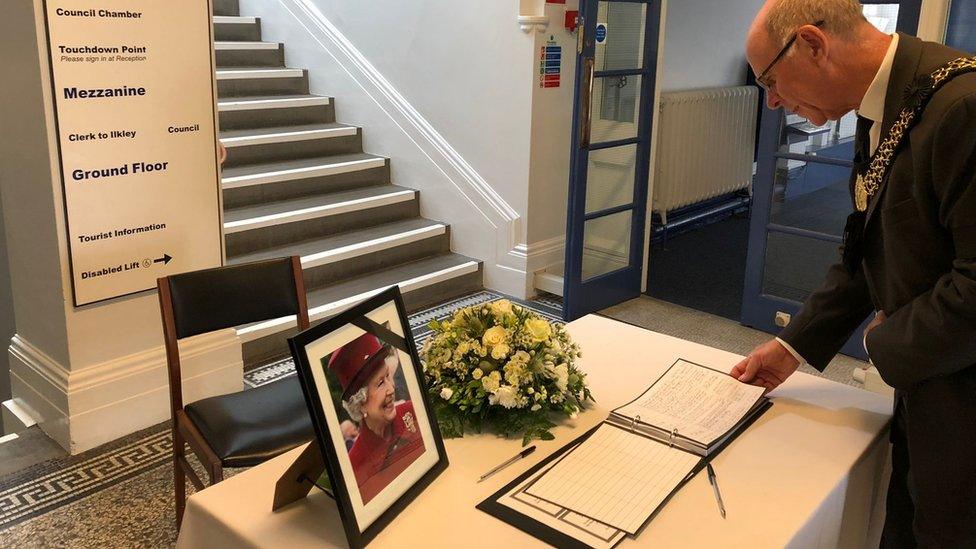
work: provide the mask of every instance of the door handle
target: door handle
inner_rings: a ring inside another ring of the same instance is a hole
[[[593,57],[587,57],[584,62],[584,79],[580,106],[582,111],[580,119],[579,146],[582,150],[588,148],[590,144],[591,132],[592,97],[593,92],[595,65],[595,61]]]

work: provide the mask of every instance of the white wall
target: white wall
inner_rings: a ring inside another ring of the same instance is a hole
[[[453,0],[429,0],[419,3],[379,0],[370,3],[317,0],[241,0],[241,14],[261,17],[263,39],[284,42],[286,65],[308,69],[312,93],[334,96],[338,122],[362,126],[366,151],[391,158],[393,183],[421,190],[421,209],[424,216],[451,223],[454,251],[485,261],[485,285],[520,296],[525,292],[524,223],[528,209],[528,192],[533,69],[535,36],[520,30],[516,2],[484,2],[474,10],[470,4]]]
[[[669,2],[667,12],[663,75],[661,86],[662,91],[670,91],[744,85],[747,67],[744,50],[744,44],[748,28],[765,0],[679,0]]]

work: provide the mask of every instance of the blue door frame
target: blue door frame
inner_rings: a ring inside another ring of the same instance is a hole
[[[564,278],[564,318],[568,321],[638,296],[641,292],[649,167],[651,131],[655,110],[653,105],[661,10],[661,0],[581,0],[577,63],[568,205]],[[601,4],[646,4],[641,67],[596,71],[595,63],[598,10]],[[639,77],[641,82],[638,102],[636,135],[627,138],[601,142],[590,142],[593,88],[595,81],[607,78],[628,78]],[[632,199],[627,203],[592,211],[587,208],[587,186],[591,152],[636,145],[635,174]],[[584,279],[584,251],[586,223],[631,211],[627,265],[609,272]]]
[[[741,324],[774,334],[782,329],[776,324],[776,316],[779,311],[795,316],[802,306],[801,302],[765,293],[764,284],[768,235],[775,233],[817,241],[835,243],[839,249],[842,239],[838,236],[770,222],[777,162],[781,160],[796,160],[806,162],[808,166],[840,167],[849,171],[853,165],[851,161],[852,147],[842,158],[840,154],[832,158],[815,155],[789,153],[780,151],[780,138],[784,129],[785,115],[781,110],[771,110],[767,107],[763,96],[756,179],[754,187],[743,299]],[[899,4],[897,30],[913,35],[917,32],[922,0],[886,1],[862,0],[862,4]],[[841,350],[845,354],[863,359],[867,358],[862,344],[863,330],[870,319],[866,319]]]
[[[976,0],[952,0],[948,20],[945,43],[949,46],[976,55]]]

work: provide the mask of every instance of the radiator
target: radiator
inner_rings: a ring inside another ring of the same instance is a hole
[[[758,101],[758,89],[752,86],[743,86],[662,93],[652,206],[652,210],[660,215],[667,224],[667,212],[743,189],[751,189],[753,159]]]

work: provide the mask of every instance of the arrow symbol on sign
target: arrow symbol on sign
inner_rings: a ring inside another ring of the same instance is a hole
[[[168,264],[173,258],[167,254],[164,253],[164,256],[153,260],[153,263],[159,263]]]

